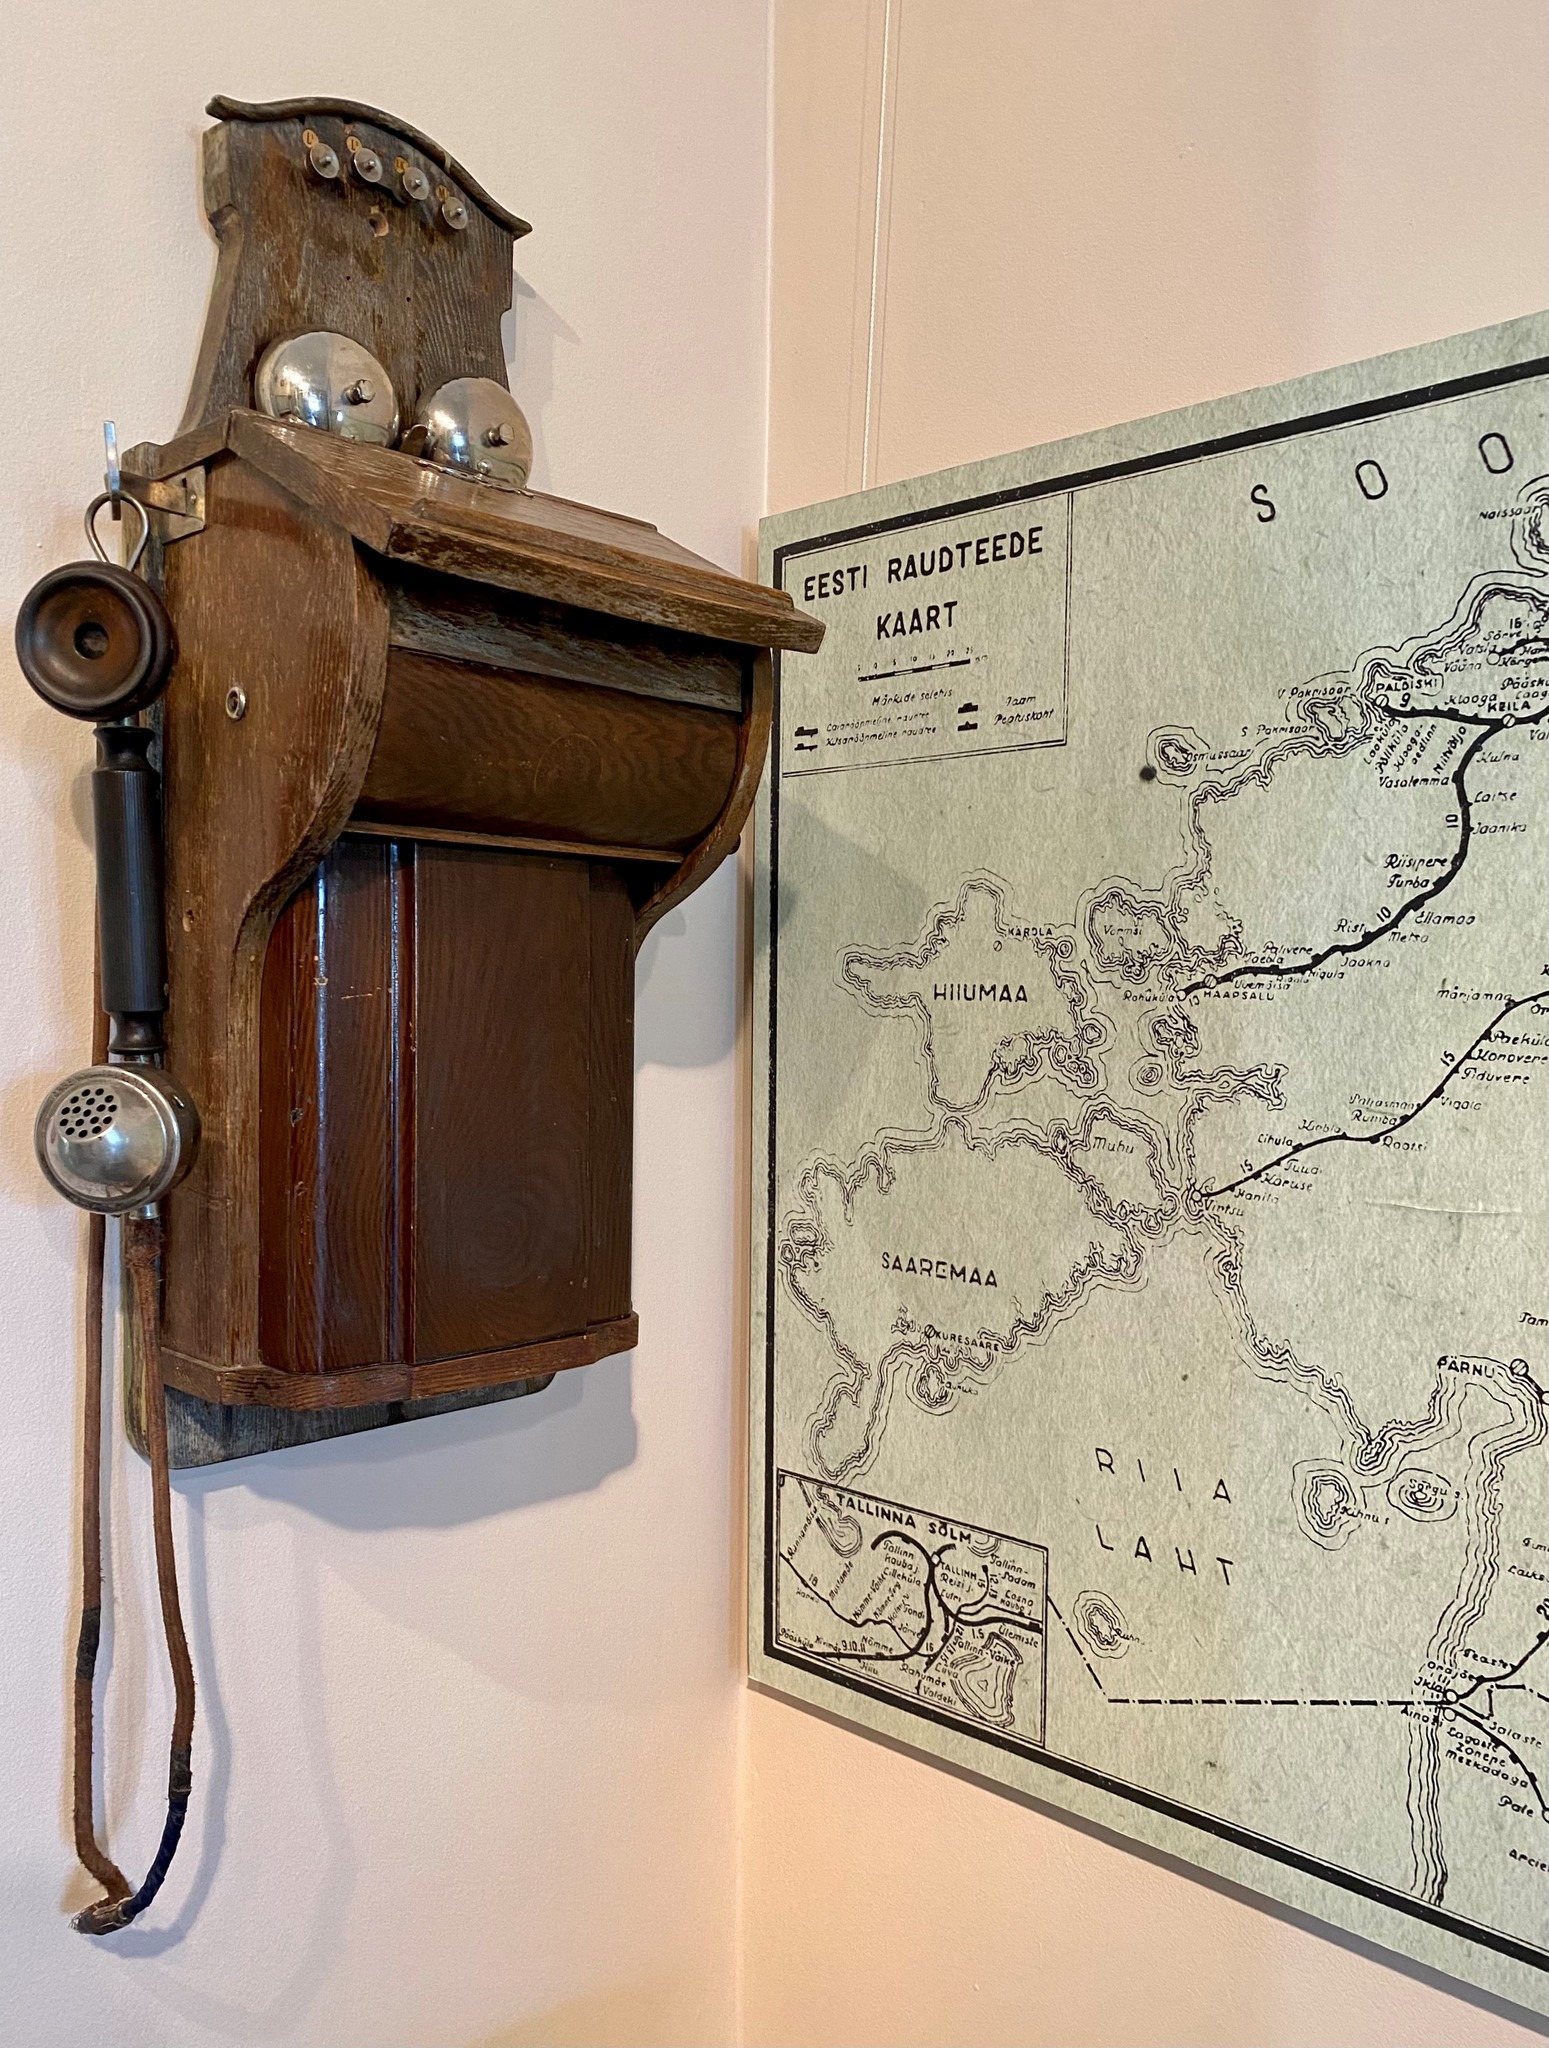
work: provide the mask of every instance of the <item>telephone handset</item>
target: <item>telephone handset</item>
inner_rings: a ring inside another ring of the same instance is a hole
[[[75,1679],[74,1822],[78,1854],[106,1893],[74,1920],[80,1931],[101,1935],[131,1923],[159,1892],[180,1838],[190,1795],[195,1684],[179,1607],[172,1537],[165,1398],[158,1364],[160,1203],[192,1165],[200,1138],[199,1114],[190,1096],[161,1067],[167,994],[159,777],[149,757],[155,735],[139,718],[166,688],[176,650],[171,620],[158,593],[133,573],[149,539],[149,515],[131,498],[142,531],[126,568],[108,562],[96,533],[96,518],[106,504],[122,516],[110,426],[108,488],[87,508],[86,529],[96,560],[68,564],[45,575],[26,596],[16,623],[16,652],[25,677],[42,699],[68,716],[94,722],[97,756],[91,782],[96,874],[99,1007],[107,1027],[96,1063],[61,1080],[46,1095],[35,1124],[35,1149],[45,1177],[60,1195],[90,1212],[88,1320],[94,1335],[95,1375],[85,1403],[82,1548],[83,1594]],[[100,1505],[104,1218],[123,1217],[124,1252],[140,1359],[146,1362],[146,1412],[158,1584],[176,1699],[169,1768],[168,1809],[160,1844],[146,1878],[135,1888],[97,1842],[92,1808],[93,1686],[101,1620]]]

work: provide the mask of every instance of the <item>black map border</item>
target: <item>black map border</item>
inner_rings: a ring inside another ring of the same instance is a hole
[[[1435,1906],[1274,1839],[1017,1739],[970,1728],[930,1707],[780,1648],[774,1638],[775,1573],[777,1566],[774,1413],[777,1193],[776,1154],[781,655],[775,652],[769,783],[770,825],[768,945],[768,1077],[764,1513],[764,1654],[769,1661],[793,1667],[903,1713],[1008,1753],[1350,1892],[1549,1974],[1549,1951]],[[966,514],[1200,461],[1251,447],[1285,441],[1549,375],[1549,357],[1539,357],[1389,395],[967,498],[805,538],[774,549],[773,585],[784,590],[786,562],[840,544]]]

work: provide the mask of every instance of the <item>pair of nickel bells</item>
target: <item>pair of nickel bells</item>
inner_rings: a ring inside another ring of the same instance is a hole
[[[509,390],[491,378],[461,377],[447,382],[422,404],[400,442],[400,410],[389,374],[365,346],[342,334],[318,331],[275,342],[261,356],[255,379],[256,406],[269,416],[315,427],[353,440],[385,446],[400,445],[405,452],[435,467],[511,488],[524,488],[531,465],[533,443],[527,421]]]

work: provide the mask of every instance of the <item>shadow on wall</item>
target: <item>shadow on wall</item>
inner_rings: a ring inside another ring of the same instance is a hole
[[[345,1529],[360,1531],[466,1525],[596,1487],[635,1459],[636,1431],[631,1402],[631,1357],[620,1357],[560,1375],[542,1393],[514,1401],[198,1470],[173,1481],[188,1505],[182,1579],[185,1607],[200,1684],[203,1760],[198,1859],[184,1902],[170,1926],[125,1930],[112,1945],[115,1958],[156,1957],[179,1947],[206,1904],[225,1852],[232,1769],[231,1729],[221,1696],[209,1596],[207,1496],[232,1485]],[[303,1948],[260,2012],[232,2006],[184,1986],[188,2016],[233,2038],[268,2039],[306,2013],[326,1958],[336,1951],[353,1902],[356,1874],[351,1828],[333,1768],[324,1694],[304,1687],[296,1697],[307,1726],[293,1753],[309,1782],[311,1814],[309,1889],[317,1903]],[[290,1654],[300,1670],[323,1667],[321,1583],[316,1557],[306,1545],[294,1546]]]
[[[513,303],[502,319],[502,337],[510,387],[522,408],[533,434],[534,451],[530,482],[533,490],[552,490],[543,419],[554,390],[557,344],[579,345],[580,336],[517,270],[513,276]]]
[[[697,932],[683,906],[671,910],[650,930],[638,954],[635,1036],[635,1075],[650,1066],[682,1069],[713,1067],[732,1055],[735,1042],[735,962],[730,951],[706,943],[698,960],[685,956]],[[735,859],[730,859],[706,888],[718,892],[735,873]]]
[[[538,1394],[204,1468],[176,1479],[195,1516],[207,1494],[233,1484],[347,1530],[462,1527],[541,1503],[591,1491],[633,1462],[637,1447],[629,1354],[559,1375]]]

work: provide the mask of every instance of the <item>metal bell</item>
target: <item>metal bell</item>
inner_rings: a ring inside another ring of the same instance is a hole
[[[531,432],[520,406],[505,387],[491,378],[468,377],[451,380],[423,402],[403,442],[405,451],[434,466],[520,489],[525,486],[534,454]]]
[[[255,377],[255,398],[258,409],[274,418],[295,421],[351,439],[383,446],[396,442],[400,417],[389,374],[369,350],[346,335],[319,330],[275,342],[262,354]]]

